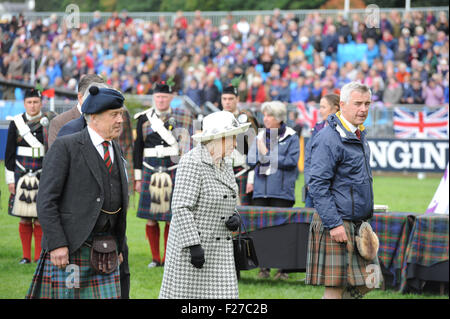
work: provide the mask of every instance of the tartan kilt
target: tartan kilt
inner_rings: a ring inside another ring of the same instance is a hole
[[[170,222],[171,218],[171,208],[167,212],[161,213],[155,213],[151,212],[151,198],[149,189],[150,183],[151,178],[153,171],[148,168],[144,165],[142,168],[143,172],[142,183],[142,190],[140,196],[138,208],[137,213],[137,217],[145,219],[153,220],[164,221]],[[155,168],[159,166],[168,167],[175,165],[170,159],[170,157],[166,157],[164,158],[144,158],[145,162]],[[170,175],[173,186],[175,182],[176,168],[174,170],[167,172]]]
[[[239,191],[240,205],[245,206],[251,205],[251,201],[252,199],[251,194],[246,194],[246,188],[248,176],[248,172],[247,172],[236,178],[236,182],[238,185]],[[235,175],[239,172],[244,169],[241,165],[240,167],[234,167],[233,170]]]
[[[119,267],[113,272],[107,275],[98,274],[90,267],[90,248],[84,245],[70,256],[69,259],[70,264],[63,270],[58,268],[51,263],[50,256],[50,252],[42,251],[39,259],[37,263],[37,267],[33,277],[31,285],[25,299],[120,299],[121,295]],[[79,280],[74,279],[79,277]]]
[[[368,278],[373,274],[374,268],[377,266],[378,275],[381,283],[382,277],[378,257],[372,261],[368,261],[362,258],[357,251],[355,237],[355,225],[350,221],[343,220],[348,240],[347,244],[335,242],[331,238],[329,230],[324,228],[318,213],[314,213],[313,219],[310,226],[305,283],[311,285],[322,285],[329,287],[366,286],[368,282],[371,282],[372,278]]]
[[[34,171],[38,170],[42,168],[43,158],[43,157],[38,158],[34,158],[30,157],[16,155],[16,161],[18,161],[27,171],[28,172],[30,170]],[[15,197],[15,195],[10,194],[8,205],[8,214],[12,216],[18,217],[22,216],[18,216],[13,213],[13,208]],[[14,170],[15,182],[16,187],[19,180],[25,173],[16,165]]]

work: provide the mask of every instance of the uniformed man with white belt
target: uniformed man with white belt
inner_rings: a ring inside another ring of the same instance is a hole
[[[9,215],[20,217],[19,228],[19,232],[22,245],[23,254],[20,264],[26,264],[31,262],[31,243],[33,235],[35,239],[35,248],[34,261],[38,260],[41,249],[42,230],[37,218],[36,201],[43,158],[48,148],[48,127],[50,120],[57,115],[52,112],[42,112],[42,99],[40,91],[35,89],[27,89],[25,93],[24,100],[25,112],[15,116],[9,125],[5,155],[5,173],[6,181],[10,194],[8,209]]]
[[[231,85],[224,88],[221,98],[221,103],[223,110],[231,112],[241,124],[248,122],[252,123],[249,129],[246,133],[237,137],[237,146],[231,155],[233,162],[233,168],[238,186],[239,186],[239,198],[238,205],[251,205],[252,197],[252,193],[247,191],[247,183],[248,179],[253,180],[253,176],[254,172],[247,167],[246,162],[249,146],[258,132],[259,125],[257,121],[250,110],[240,110],[237,108],[238,98],[238,89]]]
[[[172,191],[175,180],[175,174],[179,156],[190,150],[192,146],[190,137],[193,132],[193,117],[189,111],[183,107],[172,108],[170,104],[173,98],[172,87],[164,82],[156,84],[153,91],[153,107],[134,116],[138,120],[136,128],[136,137],[134,145],[133,157],[135,172],[135,191],[141,193],[138,209],[137,216],[148,220],[146,226],[146,235],[148,239],[152,255],[152,261],[148,266],[149,268],[163,266],[165,257],[165,250],[162,260],[160,254],[160,230],[158,221],[166,222],[164,233],[164,247],[166,247],[171,216],[170,206]]]

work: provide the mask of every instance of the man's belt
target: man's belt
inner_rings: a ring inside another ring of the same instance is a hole
[[[19,146],[18,145],[16,154],[20,156],[30,157],[37,158],[44,157],[45,153],[45,149],[44,146],[34,147],[29,147]]]
[[[179,151],[177,148],[169,146],[170,147],[165,147],[160,145],[153,148],[144,148],[143,157],[157,157],[159,158],[171,156],[175,156],[179,155]]]

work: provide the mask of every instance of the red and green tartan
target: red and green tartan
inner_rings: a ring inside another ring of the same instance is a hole
[[[407,269],[409,264],[415,264],[428,267],[438,263],[444,262],[449,260],[449,215],[426,214],[417,217],[411,232],[409,244],[406,250],[402,271],[400,290],[404,291],[407,285]]]
[[[240,205],[244,206],[251,205],[252,199],[250,195],[246,193],[246,189],[248,176],[248,172],[247,172],[236,178],[236,180],[239,189]],[[235,175],[244,169],[241,165],[240,167],[234,167],[233,170]]]
[[[408,244],[410,234],[416,217],[412,213],[390,212],[387,213],[378,213],[374,214],[370,221],[373,230],[377,235],[379,239],[379,246],[378,257],[380,262],[393,276],[393,285],[396,286],[400,279],[402,266],[404,262],[404,258]]]
[[[170,222],[171,218],[171,212],[170,208],[167,212],[161,213],[155,213],[151,212],[151,198],[149,189],[151,177],[153,173],[153,171],[149,169],[144,165],[142,171],[143,171],[142,182],[142,190],[140,194],[139,204],[137,212],[137,217],[145,219],[155,220],[162,221],[166,221]],[[168,167],[175,165],[170,159],[170,156],[165,158],[146,158],[145,162],[155,168],[159,166]],[[166,172],[170,175],[173,186],[175,181],[176,169]]]
[[[70,263],[65,270],[60,269],[53,265],[50,260],[50,253],[43,251],[37,263],[37,267],[33,277],[32,282],[26,297],[28,299],[120,299],[121,295],[119,267],[113,273],[106,275],[98,274],[90,267],[90,248],[84,245],[74,253],[70,255]]]
[[[316,212],[310,225],[305,284],[311,285],[322,285],[329,287],[365,286],[369,277],[373,272],[371,265],[379,266],[378,257],[371,261],[367,261],[360,256],[356,249],[355,234],[355,228],[353,222],[345,221],[343,223],[348,239],[348,243],[339,243],[331,239],[329,230],[324,228],[319,216]],[[381,272],[379,269],[379,275],[381,280]]]

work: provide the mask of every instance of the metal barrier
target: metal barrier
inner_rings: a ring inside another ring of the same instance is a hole
[[[449,105],[431,108],[424,105],[413,105],[403,104],[386,107],[381,103],[377,102],[372,104],[370,109],[368,118],[364,124],[367,128],[369,138],[395,138],[393,121],[394,109],[400,107],[410,111],[420,111],[432,109],[438,109]],[[183,107],[190,110],[197,120],[219,109],[209,102],[201,106],[197,105],[187,96],[175,96],[172,105],[174,107]],[[311,134],[306,119],[296,104],[287,104],[288,118],[287,125],[292,127],[299,123],[303,126],[302,135],[307,137]],[[132,105],[131,115],[152,106],[153,100],[152,95],[125,95],[125,105]],[[254,114],[259,123],[263,124],[263,115],[261,112],[261,105],[257,103],[239,103],[237,108],[249,110]],[[70,109],[76,104],[76,100],[71,100],[54,99],[54,111],[59,114]],[[311,107],[315,109],[316,114],[319,116],[318,121],[322,120],[318,114],[319,104],[308,104],[307,108],[309,113],[313,113]],[[50,100],[44,100],[43,109],[50,109]],[[0,121],[5,125],[10,121]]]
[[[371,104],[368,117],[364,124],[367,129],[368,138],[395,138],[394,125],[394,109],[398,107],[411,111],[420,111],[433,109],[435,110],[444,107],[448,107],[449,104],[437,107],[429,107],[422,105],[399,104],[399,105],[386,106],[379,102]],[[310,137],[310,128],[307,120],[299,109],[296,104],[287,104],[287,110],[288,114],[287,125],[291,127],[299,123],[303,126],[302,135],[306,137]],[[255,115],[259,123],[263,123],[263,115],[260,110],[260,104],[252,103],[239,103],[239,109],[246,109],[252,111]],[[321,121],[320,116],[318,113],[319,105],[317,104],[309,104],[307,108],[309,113],[314,113],[309,107],[315,108],[318,116],[318,121]]]
[[[237,23],[241,18],[245,18],[250,23],[254,21],[257,16],[271,16],[275,12],[272,10],[262,10],[258,11],[233,11],[229,12],[223,11],[202,11],[201,16],[205,19],[210,19],[213,25],[219,26],[225,18],[231,17],[232,23]],[[347,15],[351,16],[355,14],[364,19],[368,14],[366,9],[350,9],[347,13],[343,10],[331,9],[316,10],[280,10],[281,15],[291,14],[301,22],[305,20],[308,15],[317,13],[319,11],[322,16],[326,17],[330,16],[335,17],[339,15]],[[175,12],[128,12],[128,16],[135,20],[147,22],[158,22],[162,18],[173,27],[175,19]],[[379,8],[379,13],[389,13],[395,10],[403,16],[406,12],[429,12],[438,13],[442,11],[449,14],[449,7],[418,7],[407,10],[404,8]],[[28,20],[46,19],[55,14],[58,23],[62,23],[64,19],[70,13],[60,12],[23,12],[24,16]],[[86,23],[88,24],[94,19],[94,12],[80,12],[79,15],[81,24]],[[189,23],[193,21],[195,17],[195,12],[183,12],[183,15]],[[113,14],[110,12],[100,12],[100,17],[105,21]]]

